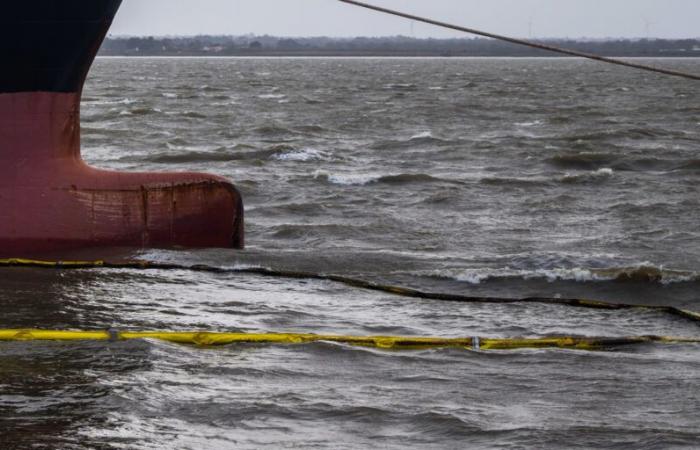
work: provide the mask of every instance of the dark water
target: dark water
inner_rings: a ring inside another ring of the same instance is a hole
[[[92,72],[83,105],[85,159],[101,167],[134,170],[203,170],[234,179],[246,200],[247,251],[146,251],[142,258],[223,266],[260,266],[335,273],[441,291],[514,297],[559,295],[700,309],[700,152],[700,93],[697,84],[572,60],[390,59],[225,59],[101,59]],[[592,353],[556,349],[485,353],[451,350],[391,352],[322,343],[306,346],[239,346],[205,349],[147,341],[110,344],[0,343],[0,445],[4,448],[608,448],[697,448],[700,437],[700,348],[696,345],[635,347]],[[1,327],[243,330],[378,334],[515,337],[560,334],[619,336],[652,334],[699,336],[698,324],[651,311],[598,311],[539,305],[465,305],[413,300],[356,290],[328,282],[261,279],[253,276],[129,270],[62,272],[3,269],[0,296]],[[698,60],[667,60],[654,62],[700,73]]]

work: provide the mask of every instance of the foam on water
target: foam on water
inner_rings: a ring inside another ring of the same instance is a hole
[[[355,174],[350,173],[344,174],[332,174],[322,170],[317,170],[314,174],[314,178],[321,179],[325,179],[330,183],[340,185],[351,186],[356,185],[360,186],[378,182],[384,175],[380,174],[365,174],[367,173],[359,174],[355,173]]]
[[[424,272],[417,272],[416,275],[425,275],[448,278],[473,284],[502,279],[544,279],[552,283],[558,281],[573,281],[581,283],[592,282],[607,282],[611,281],[622,282],[626,281],[631,282],[668,284],[681,283],[694,283],[700,281],[700,273],[691,271],[670,270],[648,263],[643,263],[636,266],[616,268],[584,268],[580,267],[564,268],[514,269],[509,267],[499,268],[446,269]]]
[[[431,131],[424,131],[419,133],[415,134],[408,139],[413,140],[429,138],[433,138],[433,135]]]
[[[594,171],[587,172],[581,173],[568,173],[564,175],[561,179],[562,182],[569,183],[583,182],[604,180],[610,178],[614,175],[614,170],[610,168],[601,168]]]
[[[299,150],[293,150],[286,152],[280,153],[273,155],[273,158],[278,160],[285,161],[301,161],[299,162],[311,161],[326,160],[330,159],[330,155],[326,152],[322,151],[312,148],[307,147]]]

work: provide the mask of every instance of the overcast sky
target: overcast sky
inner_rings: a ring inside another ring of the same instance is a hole
[[[379,14],[343,4],[335,0],[125,0],[112,29],[112,35],[124,35],[265,34],[284,36],[378,36],[399,34],[420,37],[454,37],[462,34]],[[673,38],[700,37],[700,0],[366,0],[375,4],[395,8],[466,26],[522,37],[656,37]]]

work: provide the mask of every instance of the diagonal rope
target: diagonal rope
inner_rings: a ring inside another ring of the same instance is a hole
[[[427,18],[373,5],[359,1],[353,0],[337,0],[341,2],[376,11],[383,13],[400,17],[445,28],[481,36],[514,44],[571,56],[589,59],[597,61],[665,75],[679,77],[696,81],[700,81],[700,75],[694,74],[642,64],[629,62],[613,58],[605,57],[595,54],[562,48],[537,42],[509,37],[479,30],[460,26]]]

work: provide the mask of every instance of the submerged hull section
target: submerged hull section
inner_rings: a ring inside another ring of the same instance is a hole
[[[0,77],[0,256],[17,256],[23,253],[98,246],[185,247],[243,247],[243,207],[241,197],[233,185],[223,178],[200,173],[132,173],[98,170],[85,164],[80,157],[80,95],[86,74],[120,4],[120,0],[26,0],[2,8],[11,10],[1,18],[0,54],[7,68]]]

